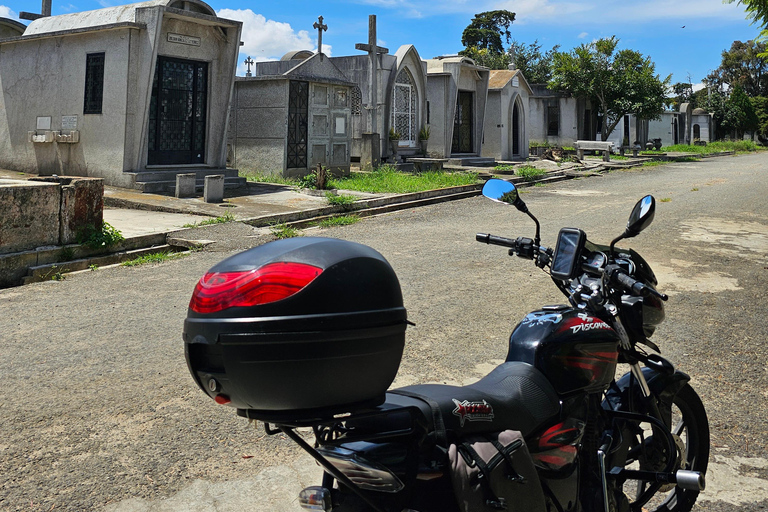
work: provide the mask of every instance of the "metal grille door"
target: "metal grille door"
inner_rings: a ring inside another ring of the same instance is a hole
[[[473,150],[473,139],[472,135],[473,129],[473,92],[459,91],[455,116],[452,145],[452,153],[471,153]]]
[[[177,59],[158,57],[153,83],[149,118],[148,151],[148,164],[152,165],[205,163],[205,139],[207,100],[207,63]]]
[[[401,137],[401,144],[406,143],[410,146],[415,146],[417,141],[417,98],[416,89],[409,71],[404,69],[398,73],[394,89],[394,97],[392,115],[392,125]]]
[[[289,96],[288,121],[287,146],[287,168],[307,168],[307,159],[308,117],[309,83],[300,81],[290,81]]]

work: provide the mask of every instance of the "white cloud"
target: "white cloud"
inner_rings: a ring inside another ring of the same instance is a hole
[[[255,13],[250,9],[222,9],[217,11],[217,15],[223,18],[243,21],[243,26],[241,39],[244,44],[240,49],[240,55],[237,72],[238,75],[245,75],[245,66],[243,62],[248,55],[257,62],[277,60],[290,51],[301,50],[311,50],[316,51],[316,34],[310,35],[309,31],[303,30],[296,32],[289,24],[266,19],[263,15]],[[332,46],[323,42],[323,53],[330,56],[332,51]]]
[[[634,23],[632,24],[656,21],[680,20],[681,26],[701,18],[713,20],[720,19],[741,20],[745,18],[744,7],[735,2],[731,4],[724,4],[722,0],[681,0],[671,3],[667,0],[647,0],[641,4],[619,0],[595,0],[588,2],[573,0],[457,0],[450,2],[436,2],[432,0],[357,0],[357,2],[379,8],[398,12],[401,16],[418,18],[451,13],[463,13],[468,15],[469,20],[474,13],[498,9],[505,9],[516,13],[515,25],[540,22],[556,25]]]
[[[681,26],[701,18],[744,20],[744,8],[735,3],[725,5],[722,0],[681,0],[671,3],[667,0],[647,0],[641,4],[619,0],[595,0],[591,2],[576,2],[565,0],[500,0],[489,4],[489,8],[510,10],[516,13],[515,24],[524,24],[528,22],[545,22],[553,24],[566,24],[572,26],[579,23],[592,25],[600,23],[641,23],[655,21],[681,20]]]
[[[3,5],[0,5],[0,17],[10,18],[19,21],[18,14],[12,10],[8,7]]]
[[[588,35],[588,33],[586,32],[581,32],[578,36],[577,35],[578,39],[583,39],[587,37]]]

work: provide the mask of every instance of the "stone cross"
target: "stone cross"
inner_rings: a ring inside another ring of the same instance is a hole
[[[376,15],[369,15],[369,40],[368,44],[358,43],[355,46],[356,49],[368,52],[370,59],[370,66],[371,70],[369,90],[369,109],[371,133],[378,133],[377,124],[378,98],[377,100],[378,78],[378,55],[388,53],[388,49],[376,45],[377,40],[376,29]]]
[[[254,62],[250,56],[248,56],[244,63],[247,67],[246,77],[251,77],[252,75],[251,70],[251,66],[253,66]]]
[[[22,19],[31,20],[35,20],[40,18],[47,17],[51,16],[52,0],[42,0],[41,10],[41,14],[31,13],[21,11],[18,16]]]
[[[323,24],[323,16],[318,16],[318,22],[313,23],[313,28],[318,29],[318,53],[322,53],[322,32],[327,30],[327,25]]]

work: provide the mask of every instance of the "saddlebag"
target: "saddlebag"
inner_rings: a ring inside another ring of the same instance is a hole
[[[467,436],[462,441],[449,447],[449,457],[451,465],[451,478],[459,509],[463,512],[487,510],[502,510],[527,512],[545,510],[545,500],[541,485],[532,460],[520,431],[507,430],[499,433]]]

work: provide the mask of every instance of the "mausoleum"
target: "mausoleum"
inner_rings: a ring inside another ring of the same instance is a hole
[[[482,148],[482,156],[504,161],[526,159],[528,155],[528,140],[527,119],[528,108],[531,89],[521,71],[516,70],[491,70],[489,75],[488,96],[484,123],[485,123]]]
[[[219,18],[210,6],[199,0],[152,0],[145,2],[85,12],[39,18],[26,27],[24,34],[0,39],[0,167],[45,175],[73,175],[103,178],[106,184],[147,189],[153,184],[174,183],[176,173],[219,174],[225,173],[227,114],[232,95],[242,22]]]
[[[256,77],[237,77],[235,84],[235,92],[230,120],[230,164],[241,170],[281,174],[285,176],[305,175],[318,164],[330,169],[336,174],[348,174],[350,167],[350,151],[352,140],[352,91],[355,85],[323,54],[291,52],[285,60],[260,68],[261,72]],[[280,72],[283,67],[289,67],[286,71]]]
[[[427,152],[432,157],[447,158],[451,156],[479,156],[481,152],[486,104],[488,96],[489,69],[475,64],[474,60],[461,56],[448,56],[427,60],[428,98],[429,102],[428,123],[432,129]]]

